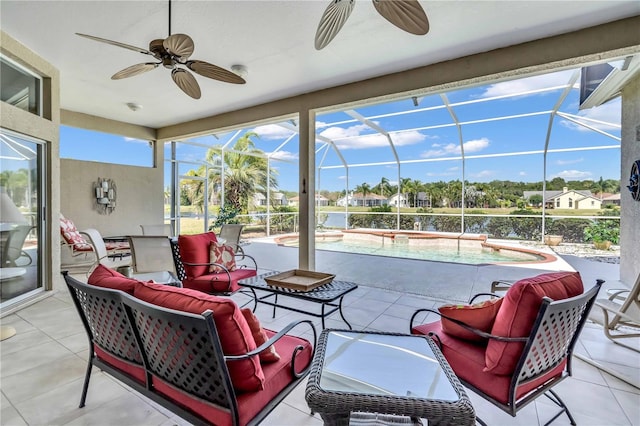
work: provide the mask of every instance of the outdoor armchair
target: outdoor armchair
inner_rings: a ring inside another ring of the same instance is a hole
[[[596,299],[596,306],[601,309],[604,315],[603,329],[606,337],[613,342],[640,353],[637,345],[625,344],[620,339],[636,338],[640,337],[640,273],[631,289],[617,289],[609,291],[609,298]]]
[[[582,281],[578,273],[562,272],[541,275],[516,281],[509,289],[503,298],[498,298],[473,305],[448,305],[437,310],[421,309],[412,314],[410,329],[413,334],[429,335],[440,344],[443,354],[463,384],[510,415],[515,417],[519,410],[543,394],[561,408],[546,424],[550,423],[563,413],[567,414],[572,425],[576,424],[566,405],[552,388],[571,374],[571,360],[574,347],[603,281],[597,280],[596,285],[584,293]],[[442,319],[431,323],[416,325],[417,318],[426,312],[437,313]],[[486,424],[478,417],[479,424]]]
[[[207,232],[202,234],[188,235],[180,235],[176,241],[172,241],[175,266],[178,278],[182,281],[183,287],[194,289],[211,294],[231,295],[241,289],[237,281],[258,275],[256,260],[243,252],[237,254],[230,246],[220,245],[214,232]]]

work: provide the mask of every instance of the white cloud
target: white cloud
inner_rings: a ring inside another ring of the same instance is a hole
[[[285,139],[295,133],[290,130],[275,124],[270,124],[254,127],[253,131],[258,134],[261,139],[270,140]]]
[[[454,171],[446,171],[442,172],[428,172],[427,171],[426,176],[431,177],[441,177],[454,176],[458,176],[461,174]]]
[[[151,141],[135,138],[129,137],[123,137],[123,138],[126,142],[141,143],[147,144]]]
[[[573,72],[572,70],[571,70],[542,75],[498,83],[490,85],[480,97],[483,98],[515,94],[529,91],[567,84]]]
[[[582,180],[590,178],[592,175],[592,173],[587,171],[573,170],[565,170],[558,173],[554,176],[552,177],[560,177],[564,179]]]
[[[461,151],[459,144],[450,143],[446,145],[433,144],[431,148],[435,148],[420,154],[421,158],[438,157],[448,155],[460,155]],[[488,138],[483,138],[464,142],[464,145],[465,154],[476,152],[478,152],[488,147],[490,143]]]
[[[280,151],[273,153],[274,154],[270,157],[273,159],[285,161],[297,161],[299,157],[298,153],[294,153],[287,151]]]
[[[620,130],[621,116],[621,98],[619,97],[602,105],[585,110],[579,111],[578,115],[585,118],[604,122],[603,124],[585,120],[584,124],[588,125],[597,129],[605,131],[611,131]],[[561,124],[566,127],[580,131],[593,131],[589,129],[568,120],[562,120]],[[611,123],[615,125],[605,124],[605,123]]]
[[[557,160],[555,163],[555,164],[560,165],[567,165],[572,164],[579,163],[584,161],[584,158],[576,158],[578,159],[570,160]]]
[[[378,133],[371,133],[371,128],[363,124],[346,127],[348,128],[334,127],[327,128],[319,134],[334,141],[337,147],[342,150],[351,149],[362,149],[380,147],[389,147],[389,142],[387,137]],[[395,146],[403,146],[416,144],[425,140],[427,136],[417,131],[393,133],[391,137]]]
[[[471,176],[478,178],[485,178],[493,176],[495,173],[494,171],[490,170],[483,170]]]
[[[528,174],[524,171],[520,171],[519,174],[519,176],[525,176]]]

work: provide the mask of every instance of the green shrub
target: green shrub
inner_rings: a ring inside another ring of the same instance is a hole
[[[592,223],[589,219],[569,218],[562,219],[555,219],[550,222],[547,222],[546,227],[546,235],[563,235],[563,242],[574,243],[580,243],[584,242],[584,229]]]
[[[594,221],[592,224],[584,228],[584,238],[586,242],[598,242],[609,241],[614,244],[618,244],[620,232],[619,222],[616,220],[599,219]]]

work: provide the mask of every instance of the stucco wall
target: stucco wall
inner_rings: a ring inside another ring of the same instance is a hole
[[[626,284],[633,285],[640,272],[640,254],[638,250],[640,238],[640,202],[633,200],[630,193],[626,188],[628,184],[630,170],[633,162],[640,159],[640,74],[622,90],[622,137],[621,160],[621,233],[620,243],[621,249],[620,280]]]
[[[97,228],[103,236],[126,235],[141,235],[141,224],[156,224],[163,223],[163,184],[164,180],[162,162],[158,168],[127,166],[112,164],[65,159],[60,159],[60,212],[66,217],[74,221],[78,229]],[[115,182],[117,189],[117,207],[111,214],[100,214],[96,208],[94,185],[99,178],[109,178]]]

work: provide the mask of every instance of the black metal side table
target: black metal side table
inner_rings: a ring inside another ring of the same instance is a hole
[[[325,329],[325,318],[337,311],[338,311],[342,319],[350,329],[352,328],[343,313],[342,304],[344,296],[358,287],[355,283],[335,280],[309,291],[305,291],[293,290],[289,288],[275,287],[267,284],[263,278],[280,273],[277,270],[254,277],[238,281],[238,286],[249,288],[252,293],[254,301],[254,311],[259,302],[273,307],[273,317],[275,317],[276,308],[280,308],[316,317],[320,317],[322,322],[322,328]],[[279,302],[278,295],[320,304],[321,308],[320,312],[310,312]],[[259,296],[255,290],[266,292],[266,294]]]

